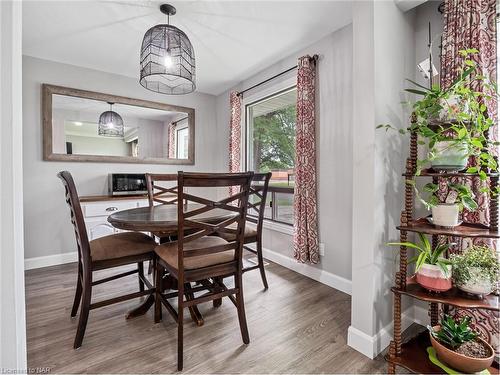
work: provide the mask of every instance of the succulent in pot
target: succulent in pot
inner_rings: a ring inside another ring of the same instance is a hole
[[[491,366],[494,358],[494,350],[487,342],[478,337],[478,335],[471,327],[471,317],[465,316],[457,321],[450,316],[445,315],[441,321],[440,325],[432,327],[428,326],[432,346],[433,346],[440,361],[444,362],[452,368],[465,373],[473,373],[480,372]]]
[[[421,286],[430,291],[437,292],[443,292],[452,288],[452,268],[449,260],[442,257],[443,253],[454,244],[440,244],[433,250],[431,243],[424,234],[418,233],[420,243],[416,244],[411,242],[393,243],[388,243],[388,245],[395,246],[403,246],[417,250],[418,254],[407,262],[410,263],[415,263],[416,280]]]
[[[451,228],[460,225],[459,218],[459,213],[465,208],[470,211],[475,211],[478,206],[475,200],[475,195],[470,188],[465,185],[447,182],[448,192],[444,200],[439,197],[439,184],[429,183],[423,186],[423,190],[431,195],[425,200],[420,194],[413,180],[408,180],[407,183],[413,184],[417,198],[427,209],[432,211],[432,224],[437,226]]]
[[[500,275],[500,271],[499,262],[495,250],[485,246],[471,246],[461,254],[454,254],[451,256],[453,277],[454,282],[457,287],[465,292],[480,296],[488,295],[494,290]]]

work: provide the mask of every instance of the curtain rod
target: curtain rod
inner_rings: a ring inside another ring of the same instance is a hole
[[[295,65],[295,66],[288,69],[269,78],[250,87],[237,93],[238,96],[243,96],[244,93],[257,87],[270,81],[291,71],[295,69],[297,69],[298,65]],[[318,60],[319,56],[316,54],[309,58],[312,60],[315,62]]]

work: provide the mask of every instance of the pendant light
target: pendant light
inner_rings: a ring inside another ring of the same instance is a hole
[[[115,137],[124,137],[124,125],[122,117],[117,113],[112,110],[113,102],[107,102],[110,106],[110,110],[102,113],[99,118],[98,129],[98,135],[102,136]]]
[[[140,84],[147,89],[158,93],[175,95],[191,93],[196,89],[195,77],[195,60],[194,51],[190,41],[186,34],[181,30],[170,24],[169,20],[170,16],[176,14],[176,8],[169,4],[164,4],[160,6],[160,11],[167,15],[167,24],[159,24],[149,29],[144,36],[140,56]]]

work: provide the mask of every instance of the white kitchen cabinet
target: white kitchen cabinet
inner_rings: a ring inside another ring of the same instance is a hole
[[[108,216],[115,212],[117,212],[129,209],[148,206],[148,200],[142,197],[129,199],[121,197],[117,198],[115,197],[88,196],[80,198],[83,213],[89,240],[93,240],[105,236],[121,232],[124,231],[114,228],[107,220]]]

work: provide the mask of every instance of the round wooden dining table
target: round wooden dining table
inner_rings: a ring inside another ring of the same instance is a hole
[[[144,232],[167,232],[175,234],[178,230],[178,206],[174,204],[165,204],[152,207],[143,207],[125,210],[111,214],[108,218],[108,222],[113,226],[119,229]],[[217,223],[234,216],[235,214],[227,210],[214,208],[209,211],[201,213],[190,220],[197,220],[206,223]],[[191,211],[205,207],[205,205],[190,203],[184,205],[184,211]]]
[[[108,218],[108,222],[114,227],[124,230],[143,232],[157,232],[168,233],[174,236],[178,231],[178,206],[174,204],[165,204],[152,207],[143,207],[125,210],[113,213]],[[209,211],[194,216],[189,220],[198,220],[204,223],[215,224],[223,221],[234,216],[234,213],[227,210],[214,208]],[[154,305],[155,298],[152,293],[140,306],[127,313],[126,319],[133,318],[144,314]],[[197,325],[203,325],[203,318],[196,306],[189,307],[192,318]],[[205,207],[205,205],[190,203],[184,205],[184,211],[191,211]],[[175,283],[169,283],[170,286]]]

